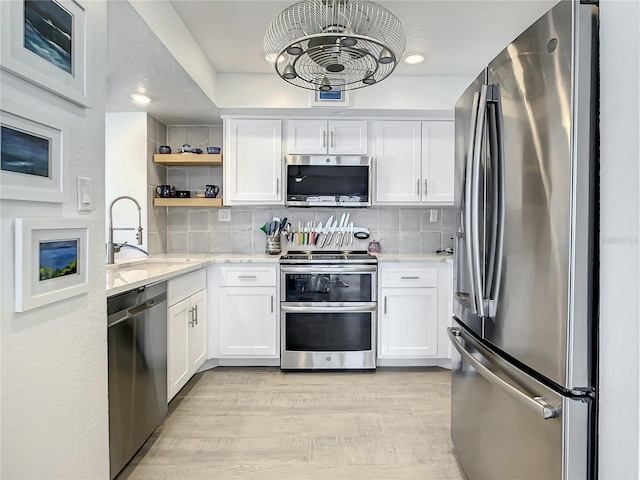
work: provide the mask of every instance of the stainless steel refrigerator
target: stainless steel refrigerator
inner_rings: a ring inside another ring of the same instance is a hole
[[[456,132],[455,201],[459,225],[455,243],[454,324],[448,335],[463,359],[452,375],[452,437],[457,458],[470,479],[596,479],[597,397],[597,206],[598,8],[591,2],[562,0],[500,53],[462,95],[455,107]]]

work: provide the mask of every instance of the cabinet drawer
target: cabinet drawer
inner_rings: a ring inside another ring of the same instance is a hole
[[[206,269],[200,269],[200,270],[169,280],[168,284],[167,301],[168,307],[206,288]]]
[[[220,269],[220,286],[276,286],[277,278],[277,271],[276,267],[228,267],[222,266]]]
[[[424,268],[383,268],[382,272],[381,287],[437,287],[437,267],[426,267]]]

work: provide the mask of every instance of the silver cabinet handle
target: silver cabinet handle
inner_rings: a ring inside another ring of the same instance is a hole
[[[194,307],[194,319],[195,325],[198,325],[198,307],[197,303]]]
[[[326,147],[327,134],[326,130],[323,130],[322,134],[323,138],[322,144],[323,148]]]
[[[190,317],[191,315],[191,320],[188,321],[189,325],[193,328],[195,324],[195,320],[194,313],[195,309],[194,308],[190,308],[192,309],[189,309]]]
[[[453,345],[463,358],[467,362],[488,381],[545,419],[554,418],[558,416],[558,409],[552,406],[541,397],[538,396],[532,397],[512,385],[495,374],[486,367],[471,354],[464,347],[456,338],[462,335],[458,328],[447,327],[447,333],[449,338]]]
[[[330,148],[334,148],[334,132],[333,129],[330,133]]]
[[[271,295],[271,313],[274,313],[274,295]]]
[[[278,178],[276,178],[276,194],[279,194],[280,192],[280,179]]]
[[[428,181],[425,177],[424,184],[424,188],[423,193],[426,197],[428,191],[427,184]]]
[[[416,280],[420,278],[419,276],[402,276],[401,279],[404,280]]]
[[[238,278],[241,279],[255,279],[258,277],[255,275],[239,275]]]
[[[420,179],[417,179],[416,183],[417,187],[417,194],[419,197],[420,193]]]
[[[387,314],[387,296],[385,296],[384,299],[384,314]]]

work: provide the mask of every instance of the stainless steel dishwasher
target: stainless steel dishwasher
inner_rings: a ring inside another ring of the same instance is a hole
[[[111,478],[115,477],[129,461],[167,414],[167,323],[166,282],[160,282],[112,296],[107,299],[108,323],[108,361],[110,470]]]

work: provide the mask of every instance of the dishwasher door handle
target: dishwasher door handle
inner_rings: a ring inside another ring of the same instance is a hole
[[[143,312],[152,308],[156,306],[165,301],[167,295],[163,293],[149,300],[144,303],[122,311],[117,313],[110,316],[112,318],[120,313],[124,311],[127,312],[125,316],[113,322],[108,324],[108,328],[110,328],[121,323],[139,315]]]

